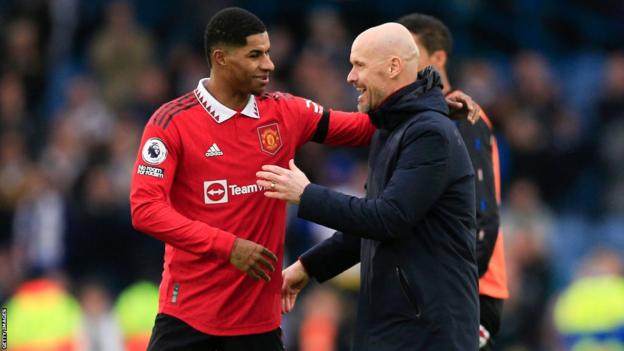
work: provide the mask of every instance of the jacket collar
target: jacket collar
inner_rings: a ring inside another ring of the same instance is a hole
[[[418,73],[418,80],[401,88],[390,95],[378,106],[368,113],[370,119],[373,125],[380,129],[391,130],[420,112],[431,110],[448,115],[448,108],[441,90],[442,87],[440,75],[431,65]]]
[[[233,110],[221,103],[209,93],[205,86],[210,78],[204,78],[199,81],[197,88],[193,91],[197,99],[211,117],[218,123],[223,123],[237,114],[237,111]],[[254,95],[250,95],[247,104],[240,112],[240,114],[248,117],[257,119],[260,118],[257,103]]]

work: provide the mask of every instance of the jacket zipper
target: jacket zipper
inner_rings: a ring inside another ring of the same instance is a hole
[[[416,318],[421,318],[421,311],[417,302],[415,298],[412,296],[408,280],[398,264],[395,268],[400,288],[403,294],[407,299],[410,304],[416,309]]]

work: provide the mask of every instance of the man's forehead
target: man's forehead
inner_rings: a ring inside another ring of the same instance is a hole
[[[266,32],[262,32],[264,33],[261,33],[250,35],[246,37],[247,47],[261,47],[270,46],[270,42],[268,33]]]
[[[353,42],[353,44],[351,50],[350,58],[352,61],[355,60],[362,61],[366,59],[367,57],[367,53],[366,46],[361,44],[363,43],[357,39]]]

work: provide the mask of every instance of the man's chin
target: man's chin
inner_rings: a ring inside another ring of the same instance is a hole
[[[368,113],[370,111],[370,107],[369,104],[358,104],[357,107],[358,111],[362,113]]]
[[[260,95],[265,92],[266,88],[266,85],[262,85],[264,86],[253,87],[251,90],[251,94],[256,95]]]

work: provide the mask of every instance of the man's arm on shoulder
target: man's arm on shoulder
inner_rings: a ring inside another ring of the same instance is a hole
[[[280,99],[286,104],[288,111],[296,117],[301,132],[297,142],[299,146],[310,141],[336,146],[364,146],[369,145],[373,134],[375,130],[369,119],[367,114],[355,112],[344,112],[326,109],[321,105],[311,100],[296,96],[284,93],[272,93],[273,98]]]
[[[287,99],[289,108],[299,119],[299,124],[302,131],[298,145],[301,145],[309,141],[335,146],[351,146],[355,147],[368,146],[376,129],[370,120],[368,114],[359,112],[349,112],[327,109],[311,100],[282,93],[274,93],[275,97]],[[446,97],[449,108],[455,119],[468,119],[471,123],[475,123],[479,115],[479,107],[469,96],[461,92],[455,92]]]

